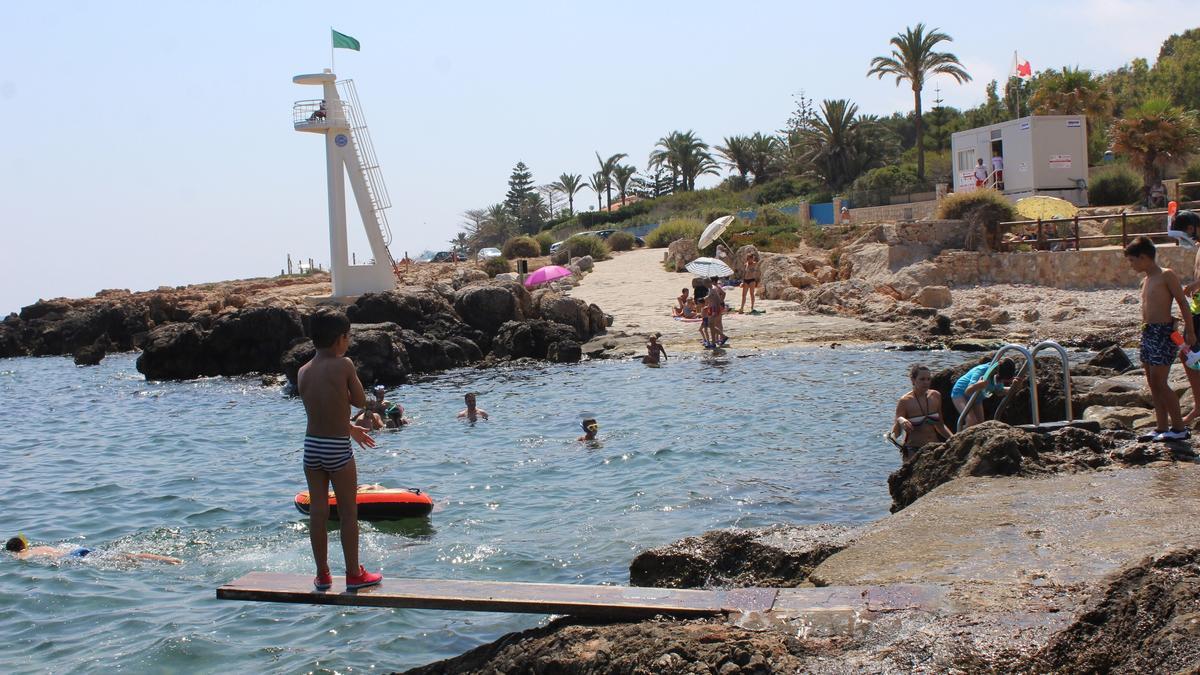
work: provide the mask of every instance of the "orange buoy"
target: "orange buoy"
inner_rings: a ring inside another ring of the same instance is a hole
[[[367,521],[392,520],[428,516],[433,508],[433,501],[428,495],[415,488],[385,488],[381,486],[367,485],[359,486],[356,500],[358,520]],[[310,496],[308,491],[302,491],[295,496],[294,503],[297,509],[303,514],[308,515],[310,511]],[[338,519],[337,500],[332,490],[329,492],[329,519]]]

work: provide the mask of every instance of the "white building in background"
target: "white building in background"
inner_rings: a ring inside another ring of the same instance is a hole
[[[352,80],[337,81],[333,73],[327,68],[324,73],[296,75],[293,83],[322,86],[322,98],[298,101],[294,104],[293,119],[295,130],[325,135],[332,294],[335,298],[355,297],[364,293],[390,290],[395,287],[392,258],[388,249],[391,235],[385,212],[390,202],[374,152]],[[345,180],[347,174],[374,259],[365,264],[351,264],[348,251]]]
[[[1012,200],[1035,195],[1047,195],[1061,198],[1080,206],[1086,206],[1088,167],[1086,118],[1082,115],[1052,115],[1027,117],[954,133],[951,142],[955,193],[976,190],[976,168],[981,158],[988,172],[987,187],[995,187]],[[1003,170],[998,174],[994,169],[1001,166]]]

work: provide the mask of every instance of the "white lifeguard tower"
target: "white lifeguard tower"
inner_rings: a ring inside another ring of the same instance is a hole
[[[296,75],[292,81],[297,84],[322,86],[323,98],[298,101],[293,105],[294,130],[325,134],[332,293],[333,298],[349,298],[369,292],[382,292],[395,288],[392,258],[388,249],[392,235],[384,212],[391,204],[374,152],[352,80],[337,81],[333,73],[327,68],[324,73]],[[348,175],[373,257],[368,264],[350,264],[348,251],[344,176]]]

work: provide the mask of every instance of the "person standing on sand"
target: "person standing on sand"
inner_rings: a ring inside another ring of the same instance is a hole
[[[1170,367],[1179,355],[1179,349],[1171,337],[1175,332],[1175,321],[1171,313],[1172,299],[1180,306],[1184,329],[1184,344],[1192,346],[1196,341],[1192,315],[1179,278],[1173,270],[1162,268],[1156,263],[1156,247],[1147,236],[1138,236],[1125,249],[1126,260],[1134,271],[1145,275],[1141,287],[1141,302],[1142,333],[1139,354],[1151,392],[1155,408],[1156,432],[1138,437],[1138,442],[1187,440],[1190,435],[1183,421],[1177,396],[1168,384]]]
[[[323,307],[315,312],[310,321],[312,340],[317,354],[298,371],[297,387],[307,415],[303,465],[310,496],[310,540],[317,571],[313,584],[318,592],[332,588],[332,577],[327,557],[329,508],[328,491],[331,482],[338,502],[341,541],[346,567],[346,589],[351,590],[380,584],[382,574],[367,572],[359,562],[359,531],[357,519],[357,470],[351,443],[352,439],[365,449],[376,445],[367,431],[351,422],[349,412],[351,404],[362,409],[367,404],[365,392],[352,361],[345,356],[350,340],[350,321],[340,309]]]
[[[467,393],[464,398],[466,408],[457,414],[457,418],[461,419],[465,419],[470,422],[475,422],[477,418],[481,418],[485,421],[489,419],[488,412],[476,406],[476,393]]]
[[[759,272],[758,267],[759,261],[757,253],[750,253],[746,259],[741,281],[742,294],[741,305],[737,313],[741,314],[744,313],[746,301],[747,293],[749,293],[750,301],[750,312],[754,314],[755,294],[759,278]]]

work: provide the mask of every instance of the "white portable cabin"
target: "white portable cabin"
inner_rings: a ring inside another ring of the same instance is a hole
[[[1087,185],[1088,167],[1086,121],[1084,115],[1048,115],[1026,117],[954,133],[951,138],[954,184],[955,192],[968,192],[976,189],[975,171],[977,160],[982,159],[989,175],[987,186],[997,188],[1012,201],[1037,194],[1062,198],[1079,206],[1087,206]],[[993,170],[993,158],[998,156],[1003,160],[1003,171],[998,177]]]

